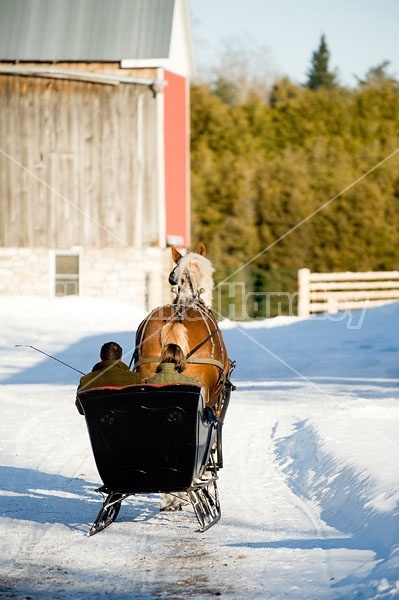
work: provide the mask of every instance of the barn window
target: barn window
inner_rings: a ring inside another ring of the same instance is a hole
[[[80,257],[78,252],[56,251],[54,255],[55,263],[54,292],[56,296],[60,296],[79,295],[80,264]]]

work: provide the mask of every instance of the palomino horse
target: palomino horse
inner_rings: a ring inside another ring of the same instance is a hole
[[[183,255],[172,245],[172,256],[176,265],[169,277],[169,282],[173,285],[177,285],[177,295],[174,303],[154,309],[139,326],[136,334],[135,369],[144,381],[155,373],[163,347],[170,343],[178,344],[186,355],[187,363],[185,374],[194,378],[204,387],[207,394],[206,404],[214,408],[218,415],[222,407],[224,393],[230,384],[229,377],[230,363],[221,332],[211,309],[213,281],[212,274],[214,270],[209,260],[205,257],[206,251],[204,244],[200,243],[194,253],[189,252]]]

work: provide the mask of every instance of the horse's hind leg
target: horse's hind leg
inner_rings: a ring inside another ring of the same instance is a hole
[[[178,492],[174,493],[164,493],[161,498],[160,511],[172,511],[181,510],[184,505],[189,503],[188,495],[184,492]]]

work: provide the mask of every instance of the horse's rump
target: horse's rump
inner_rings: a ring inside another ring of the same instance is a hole
[[[229,373],[229,361],[221,332],[211,312],[202,305],[189,306],[172,304],[160,307],[152,311],[140,325],[136,334],[135,369],[142,379],[146,380],[154,374],[158,365],[163,346],[169,343],[175,343],[181,346],[185,354],[189,356],[185,374],[196,379],[208,392],[207,405],[215,407],[219,404],[223,385]]]
[[[182,322],[172,320],[164,324],[160,331],[160,341],[162,349],[169,344],[175,344],[179,346],[182,350],[185,356],[189,353],[190,349],[189,350],[188,330]]]

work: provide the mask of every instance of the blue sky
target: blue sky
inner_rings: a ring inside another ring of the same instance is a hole
[[[386,60],[391,62],[387,71],[399,78],[399,0],[201,0],[189,0],[189,5],[196,63],[200,73],[204,65],[216,65],[227,43],[231,46],[232,40],[237,40],[239,46],[258,51],[264,50],[265,60],[274,72],[287,75],[295,82],[304,83],[313,52],[318,47],[321,35],[325,34],[330,52],[330,69],[337,68],[339,79],[342,84],[351,86],[356,84],[355,74],[362,78],[370,67],[376,66]]]

